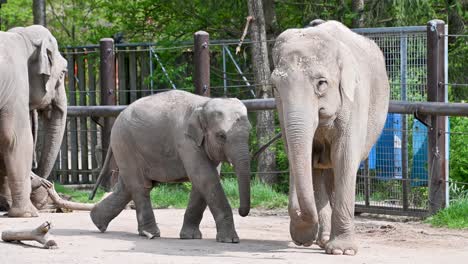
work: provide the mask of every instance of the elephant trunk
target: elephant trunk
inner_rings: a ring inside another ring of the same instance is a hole
[[[40,176],[47,179],[51,172],[57,157],[62,141],[66,125],[67,109],[67,104],[64,87],[59,87],[57,92],[58,94],[57,98],[53,105],[52,110],[50,110],[50,115],[47,116],[47,113],[43,113],[44,127],[45,131],[44,134],[45,137],[43,147],[41,151],[41,156],[36,173]]]
[[[310,115],[314,111],[306,110],[301,110],[291,109],[285,113],[285,129],[288,146],[288,153],[291,175],[291,179],[294,183],[297,194],[297,199],[299,204],[299,208],[290,208],[294,210],[300,209],[300,212],[292,212],[300,217],[303,221],[317,223],[318,218],[313,187],[311,157],[312,159],[312,146],[313,138],[318,122],[318,117],[314,120]],[[291,195],[295,195],[292,191]]]
[[[239,215],[244,217],[248,215],[250,210],[250,182],[251,178],[250,169],[250,156],[249,152],[248,145],[239,143],[240,144],[233,144],[234,147],[227,151],[227,155],[230,159],[234,167],[237,177],[238,183],[240,204],[239,211]]]

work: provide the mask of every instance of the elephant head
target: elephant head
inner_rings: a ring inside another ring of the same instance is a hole
[[[208,101],[202,106],[195,109],[190,118],[187,133],[196,142],[198,146],[203,148],[208,157],[216,164],[223,161],[231,163],[234,167],[238,180],[240,199],[240,204],[239,213],[242,217],[248,215],[250,208],[250,167],[249,138],[249,133],[251,126],[247,116],[247,108],[237,99],[224,99],[216,98]]]
[[[66,93],[64,84],[65,76],[67,69],[67,62],[61,55],[59,51],[57,42],[49,30],[42,26],[36,25],[26,27],[19,27],[11,29],[8,31],[21,35],[25,41],[29,56],[28,61],[29,93],[29,100],[30,110],[37,109],[41,115],[44,125],[44,133],[45,137],[42,152],[36,173],[42,177],[48,177],[52,169],[58,153],[61,144],[66,123],[67,103]]]
[[[332,161],[330,157],[330,149],[323,149],[323,147],[332,144],[329,140],[333,140],[336,129],[340,130],[340,123],[348,117],[346,113],[354,99],[358,75],[352,65],[356,65],[349,49],[339,41],[333,40],[328,32],[312,27],[304,29],[291,29],[284,32],[277,38],[273,51],[273,56],[275,68],[272,74],[271,79],[275,86],[275,94],[278,110],[282,113],[280,119],[285,135],[288,147],[288,153],[291,176],[296,190],[300,212],[300,216],[304,221],[318,223],[318,218],[313,188],[312,171],[312,161],[315,168],[330,168]],[[313,143],[321,138],[327,138],[328,141],[317,144]]]

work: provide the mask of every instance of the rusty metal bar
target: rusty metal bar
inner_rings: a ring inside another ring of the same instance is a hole
[[[445,121],[446,117],[435,116],[431,116],[430,121],[430,127],[428,130],[428,160],[429,182],[429,211],[431,215],[436,213],[447,205],[446,196],[446,187],[445,140],[445,134],[446,128]],[[444,72],[445,62],[444,56],[445,52],[444,38],[438,35],[445,33],[445,23],[441,20],[430,20],[427,25],[427,97],[429,102],[445,102],[445,93],[446,85],[440,85],[445,83],[445,76]]]
[[[194,79],[195,93],[201,95],[210,97],[210,64],[209,41],[209,34],[204,31],[199,31],[194,34]]]

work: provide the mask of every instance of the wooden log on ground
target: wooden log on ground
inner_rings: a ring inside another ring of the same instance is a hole
[[[51,228],[51,222],[46,221],[38,227],[34,229],[24,230],[11,230],[2,232],[2,240],[6,242],[25,241],[36,241],[41,244],[42,244],[44,248],[49,249],[57,248],[57,244],[54,240],[50,239],[50,236],[48,232]]]

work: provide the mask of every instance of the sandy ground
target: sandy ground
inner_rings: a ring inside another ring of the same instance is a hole
[[[161,232],[161,238],[150,240],[136,235],[137,224],[134,210],[126,210],[111,223],[106,233],[101,233],[94,227],[87,212],[77,212],[64,214],[42,213],[39,218],[27,219],[14,219],[0,216],[0,231],[12,229],[37,227],[46,220],[52,221],[53,225],[51,232],[59,246],[58,249],[48,250],[40,248],[36,242],[29,242],[22,244],[0,242],[0,264],[7,263],[58,263],[63,264],[82,263],[86,264],[103,263],[130,263],[134,264],[153,263],[307,263],[344,263],[348,264],[359,263],[445,263],[449,264],[468,263],[468,230],[435,229],[419,222],[409,222],[363,217],[356,217],[356,231],[361,251],[355,256],[335,256],[327,255],[315,245],[308,248],[295,246],[290,240],[288,229],[289,219],[283,211],[270,212],[254,211],[247,218],[241,218],[235,212],[235,224],[241,240],[240,244],[224,244],[215,242],[215,226],[210,213],[206,210],[201,229],[205,239],[199,240],[179,240],[178,236],[182,223],[184,210],[174,209],[154,210]]]

